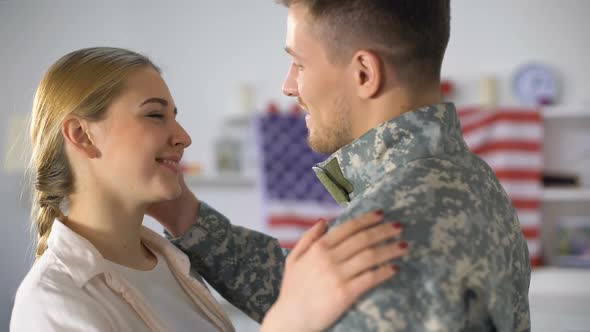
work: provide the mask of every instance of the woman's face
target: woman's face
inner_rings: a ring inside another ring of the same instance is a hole
[[[92,137],[99,153],[93,164],[93,172],[98,178],[96,183],[108,192],[125,201],[131,199],[142,204],[146,204],[176,198],[182,191],[179,183],[180,169],[179,164],[185,148],[191,144],[191,138],[176,120],[176,106],[167,86],[159,73],[151,68],[143,68],[132,74],[128,79],[123,93],[115,99],[107,111],[105,119],[91,124]]]

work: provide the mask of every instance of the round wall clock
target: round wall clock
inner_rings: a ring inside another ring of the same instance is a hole
[[[520,99],[525,104],[534,106],[549,105],[554,104],[557,98],[558,92],[558,87],[557,78],[555,72],[548,67],[540,64],[528,64],[518,69],[513,78],[513,91],[519,100]]]

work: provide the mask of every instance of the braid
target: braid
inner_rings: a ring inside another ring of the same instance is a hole
[[[46,158],[37,160],[37,165],[36,169],[37,173],[34,186],[35,190],[33,202],[33,216],[38,234],[36,254],[37,259],[44,253],[47,248],[47,242],[54,220],[57,218],[63,221],[65,218],[60,206],[64,199],[71,193],[73,185],[72,176],[68,161],[63,154],[63,148],[58,148],[56,152],[59,157],[54,159],[50,159]]]
[[[40,258],[47,248],[47,242],[54,220],[57,218],[63,219],[63,214],[59,208],[55,206],[51,205],[41,205],[38,210],[36,218],[35,218],[38,235],[37,240],[36,259]]]

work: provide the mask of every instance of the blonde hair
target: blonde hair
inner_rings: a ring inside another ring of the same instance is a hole
[[[150,67],[160,72],[159,68],[152,63],[146,56],[127,50],[118,48],[98,47],[77,50],[62,57],[48,69],[41,81],[35,95],[30,127],[30,133],[32,146],[31,167],[33,174],[33,198],[31,214],[38,233],[36,256],[37,260],[47,248],[47,241],[55,218],[65,220],[61,207],[74,190],[74,175],[65,152],[63,135],[60,129],[67,115],[75,115],[91,121],[98,121],[104,117],[107,109],[114,99],[123,91],[126,78],[133,72],[141,68]]]

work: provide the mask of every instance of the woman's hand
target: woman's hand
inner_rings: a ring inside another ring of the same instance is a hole
[[[337,227],[325,234],[327,226],[325,221],[319,222],[305,233],[286,260],[285,272],[279,297],[264,319],[261,331],[320,331],[329,327],[365,292],[393,276],[398,268],[389,262],[407,253],[407,246],[406,242],[385,244],[383,243],[401,234],[401,224],[394,223],[379,224],[382,219],[382,212],[366,214]]]

